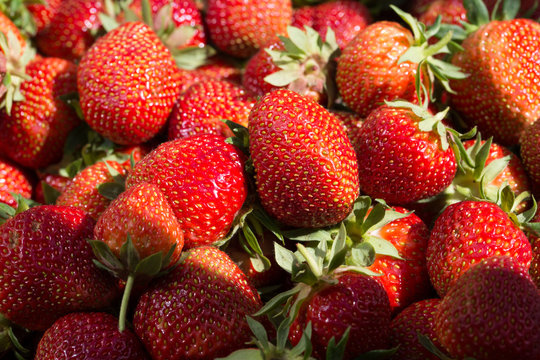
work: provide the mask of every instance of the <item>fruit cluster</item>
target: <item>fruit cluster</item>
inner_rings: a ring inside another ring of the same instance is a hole
[[[540,360],[540,223],[535,196],[540,195],[540,29],[538,8],[534,0],[389,0],[205,0],[9,0],[0,4],[0,358],[39,359],[369,359]]]

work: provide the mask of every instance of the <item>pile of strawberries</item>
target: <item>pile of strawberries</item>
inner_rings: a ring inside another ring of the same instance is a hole
[[[55,359],[439,359],[540,360],[540,219],[535,198],[540,195],[540,39],[539,8],[534,0],[418,0],[414,1],[186,0],[12,0],[0,4],[0,359]]]

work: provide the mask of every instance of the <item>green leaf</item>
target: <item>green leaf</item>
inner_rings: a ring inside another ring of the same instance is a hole
[[[332,236],[330,232],[326,230],[320,229],[297,228],[299,229],[288,230],[283,232],[283,236],[288,239],[296,241],[302,241],[306,242],[323,240],[332,241]]]
[[[142,15],[144,23],[148,25],[150,28],[154,28],[153,23],[153,17],[152,12],[151,5],[149,0],[142,0],[141,3],[142,11]]]
[[[97,190],[98,188],[98,193],[107,199],[112,200],[116,199],[119,195],[125,191],[125,186],[121,184],[119,184],[115,182],[107,182],[109,183],[105,183],[98,185]]]
[[[355,358],[355,360],[382,360],[391,358],[392,356],[396,354],[399,347],[394,347],[396,348],[389,349],[373,350],[366,353],[362,354]]]
[[[60,191],[59,191],[44,181],[41,182],[41,183],[45,204],[55,204],[57,199],[60,195]]]
[[[491,183],[495,178],[501,174],[508,165],[511,159],[510,155],[494,160],[485,168],[481,177],[482,181],[486,184]]]
[[[264,81],[274,86],[279,87],[283,87],[287,85],[300,78],[300,74],[298,69],[292,68],[294,69],[281,70],[268,75],[264,79]]]
[[[257,349],[241,349],[235,351],[227,356],[226,357],[216,358],[216,360],[244,360],[248,359],[253,360],[265,360],[265,358],[261,350]]]
[[[262,324],[253,318],[247,315],[246,314],[246,319],[249,327],[261,346],[262,346],[263,350],[267,351],[270,347],[266,330]]]
[[[303,359],[311,359],[310,356],[312,352],[312,345],[311,341],[312,331],[312,325],[310,320],[303,331],[302,336],[300,340],[295,347],[291,349],[288,353],[291,359],[295,359],[299,358],[303,353]]]
[[[463,0],[463,5],[467,12],[467,18],[470,24],[479,25],[487,24],[490,20],[489,12],[482,0]]]
[[[342,360],[345,353],[346,347],[349,337],[351,326],[349,326],[343,334],[339,342],[336,345],[335,336],[331,338],[328,344],[326,354],[326,360]]]
[[[161,270],[163,266],[162,259],[162,255],[160,251],[156,253],[148,256],[140,261],[136,266],[134,272],[136,276],[142,275],[150,277],[156,276]]]
[[[8,219],[12,217],[16,214],[16,209],[4,203],[0,203],[0,218],[3,219]]]
[[[329,273],[345,263],[345,259],[348,251],[348,248],[346,244],[346,231],[345,226],[342,221],[338,234],[334,240],[329,254],[329,263],[327,267]]]
[[[106,32],[109,32],[117,28],[120,24],[112,17],[104,13],[99,13],[98,16],[100,20],[102,25]]]
[[[294,263],[296,259],[293,252],[287,249],[276,242],[274,242],[275,259],[278,265],[282,268],[289,273],[292,273]]]
[[[74,178],[83,168],[83,160],[84,159],[80,158],[71,163],[65,168],[59,171],[60,175],[71,178]]]
[[[518,15],[521,5],[521,1],[515,0],[505,0],[503,1],[502,14],[502,19],[500,20],[508,20],[515,19]]]
[[[285,44],[288,52],[294,53],[298,53],[303,54],[307,52],[310,52],[311,48],[308,37],[306,32],[296,27],[292,26],[288,26],[287,31],[288,37],[294,45],[294,47],[290,49],[287,48],[287,44]]]
[[[431,353],[438,357],[442,360],[453,360],[445,354],[433,344],[433,343],[428,337],[424,335],[419,332],[417,332],[417,336],[420,343],[423,347]]]
[[[382,274],[373,271],[361,266],[356,266],[344,265],[346,266],[342,266],[334,271],[339,273],[348,272],[353,272],[369,276],[375,277],[382,276]]]
[[[349,258],[347,262],[348,265],[352,265],[360,267],[368,267],[372,265],[375,260],[376,254],[375,248],[370,243],[366,242],[362,242],[351,249]]]
[[[376,204],[369,213],[367,217],[364,221],[361,226],[361,230],[364,235],[377,225],[384,219],[386,210],[382,205]]]
[[[312,273],[316,278],[320,278],[323,274],[323,270],[319,260],[320,259],[320,255],[315,249],[311,248],[307,248],[303,245],[301,243],[297,243],[298,252],[300,253],[309,267]]]
[[[99,240],[88,240],[92,248],[93,252],[97,259],[101,263],[110,271],[114,273],[124,269],[124,265],[120,261],[112,252],[108,245],[104,242]]]
[[[289,290],[281,293],[277,295],[270,300],[260,309],[252,316],[256,317],[267,314],[286,302],[290,298],[299,293],[303,289],[299,285]]]
[[[400,255],[398,251],[394,245],[390,242],[382,238],[374,236],[368,236],[365,241],[369,242],[373,247],[377,255],[383,255],[392,257],[397,259],[404,260]]]
[[[132,241],[130,234],[127,234],[127,239],[122,245],[119,252],[119,256],[120,260],[126,267],[129,271],[134,273],[136,268],[140,261],[140,256]]]

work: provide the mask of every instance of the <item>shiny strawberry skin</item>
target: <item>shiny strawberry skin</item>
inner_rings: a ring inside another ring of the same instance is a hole
[[[142,295],[136,308],[133,323],[137,334],[142,340],[154,360],[213,359],[217,357],[227,355],[238,348],[242,348],[251,335],[245,316],[255,313],[262,305],[258,293],[248,283],[246,277],[234,262],[222,251],[214,247],[202,246],[188,251],[182,262],[168,274],[158,279],[150,289]]]
[[[80,208],[87,212],[90,216],[97,220],[102,213],[112,201],[99,193],[98,186],[104,183],[113,182],[113,178],[104,162],[98,162],[84,169],[73,178],[61,194],[56,201],[56,205],[72,206]],[[112,161],[107,161],[111,167],[122,175],[126,175],[126,171],[119,163]]]
[[[391,222],[372,234],[390,242],[394,245],[400,255],[404,260],[394,258],[387,256],[377,255],[375,261],[369,268],[383,276],[374,277],[384,288],[389,298],[393,314],[396,314],[411,303],[426,298],[431,294],[432,290],[427,271],[425,256],[430,231],[420,218],[413,213],[405,217]],[[409,210],[394,206],[395,211],[405,214]]]
[[[76,91],[76,66],[71,62],[57,58],[38,58],[30,63],[26,69],[26,73],[32,78],[22,83],[20,90],[25,99],[14,103],[9,116],[5,110],[0,112],[0,150],[17,163],[30,168],[40,168],[45,167],[60,160],[63,152],[63,146],[70,131],[80,123],[74,110],[59,97]]]
[[[167,198],[184,233],[184,240],[186,248],[210,244],[224,237],[229,230],[235,217],[241,208],[247,196],[247,183],[244,174],[244,157],[236,147],[226,143],[224,136],[204,134],[182,139],[173,140],[162,144],[139,162],[128,176],[126,183],[128,188],[144,182],[155,184]]]
[[[337,343],[349,325],[351,328],[344,359],[353,359],[357,356],[370,350],[387,349],[389,345],[390,318],[391,314],[388,297],[381,285],[372,278],[358,274],[345,273],[338,278],[338,283],[324,288],[316,292],[303,306],[298,316],[294,321],[289,332],[289,339],[293,345],[298,343],[308,322],[311,322],[312,332],[313,355],[317,358],[324,358],[328,342],[334,336]]]
[[[418,129],[419,118],[410,110],[383,105],[372,112],[363,123],[355,149],[358,157],[360,186],[363,192],[371,197],[383,199],[390,204],[399,205],[410,203],[436,195],[450,185],[456,173],[457,167],[454,153],[450,147],[446,150],[442,150],[440,136],[431,131],[425,132]]]
[[[182,230],[171,208],[162,192],[154,184],[141,183],[136,186],[129,188],[112,201],[100,216],[94,229],[95,239],[104,241],[116,256],[120,257],[120,249],[129,236],[141,259],[156,253],[161,252],[164,256],[170,249],[175,244],[175,249],[170,262],[176,262],[180,255],[184,243]]]
[[[444,296],[470,267],[486,258],[501,255],[511,256],[522,266],[528,270],[531,262],[531,246],[525,234],[513,223],[505,212],[494,203],[482,201],[463,201],[448,206],[436,220],[431,233],[426,254],[428,270],[431,281],[440,296]]]
[[[337,110],[329,110],[342,124],[353,147],[356,148],[358,140],[360,136],[361,130],[364,120],[357,114],[352,112]]]
[[[46,55],[52,57],[58,57],[73,61],[80,58],[88,49],[94,41],[91,30],[98,29],[101,24],[98,15],[103,9],[103,0],[63,0],[55,10],[54,16],[51,18],[48,26],[41,30],[36,38],[37,45],[40,51]]]
[[[116,143],[124,145],[140,144],[154,137],[165,124],[174,103],[179,93],[180,83],[179,71],[169,51],[160,41],[156,34],[146,25],[140,22],[130,22],[122,25],[102,37],[92,46],[81,60],[78,68],[77,81],[82,111],[87,122],[94,130]],[[132,76],[136,73],[146,76]]]
[[[221,51],[239,58],[247,58],[251,56],[261,47],[277,36],[286,34],[286,27],[290,24],[292,16],[292,6],[290,0],[270,0],[263,2],[252,0],[209,0],[205,17],[210,37],[215,44]]]
[[[274,63],[270,55],[264,50],[266,49],[280,51],[286,49],[280,39],[274,39],[263,46],[263,48],[258,50],[247,62],[242,79],[242,84],[248,92],[253,96],[262,96],[278,88],[277,86],[272,85],[264,80],[265,77],[280,70]]]
[[[440,341],[453,358],[462,358],[469,356],[479,360],[506,360],[511,359],[534,360],[540,358],[540,297],[540,293],[528,275],[527,270],[511,257],[505,256],[498,256],[485,260],[469,269],[456,283],[442,300],[435,318],[435,331]]]
[[[49,205],[44,205],[31,208],[9,219],[0,228],[0,282],[4,284],[0,290],[0,312],[15,324],[31,330],[46,330],[56,319],[70,312],[104,308],[110,305],[117,296],[117,288],[112,276],[96,267],[92,261],[94,257],[88,239],[92,238],[95,221],[83,211],[73,207]]]
[[[46,331],[38,344],[34,360],[83,359],[137,360],[147,360],[150,359],[141,342],[132,330],[126,329],[120,333],[118,329],[118,319],[110,314],[102,312],[77,312],[66,315],[59,319]]]
[[[355,111],[362,117],[367,117],[371,111],[382,104],[384,100],[391,101],[398,98],[412,102],[416,101],[415,85],[416,64],[407,61],[398,65],[398,58],[411,46],[413,39],[411,32],[397,23],[385,21],[380,21],[367,26],[352,40],[346,46],[337,60],[337,67],[336,82],[340,93],[348,107]]]
[[[439,358],[431,353],[421,345],[418,339],[418,333],[427,336],[440,350],[441,346],[434,331],[434,321],[441,299],[427,299],[416,302],[408,306],[393,319],[390,326],[390,337],[392,347],[400,346],[395,354],[390,358],[393,360],[438,360]]]
[[[224,80],[210,80],[195,84],[182,94],[176,102],[169,118],[168,129],[168,136],[169,140],[201,134],[214,134],[229,137],[234,134],[228,127],[222,120],[227,119],[247,127],[249,113],[255,102],[255,98],[248,95],[243,87]]]
[[[298,227],[320,227],[335,224],[344,219],[350,212],[359,192],[358,181],[358,167],[354,150],[339,120],[317,103],[289,90],[280,89],[266,95],[255,105],[250,114],[249,125],[250,151],[256,175],[256,187],[262,204],[268,213],[287,225]]]
[[[465,122],[470,126],[477,126],[484,137],[493,136],[497,142],[507,146],[517,144],[520,136],[528,126],[540,117],[540,99],[537,95],[540,90],[537,80],[540,76],[540,24],[531,20],[523,19],[505,21],[494,21],[482,26],[461,43],[465,50],[456,54],[452,60],[453,64],[460,67],[464,73],[475,74],[462,80],[451,81],[450,85],[456,94],[451,94],[451,102],[454,109],[461,113]]]
[[[0,202],[16,208],[16,202],[10,193],[11,192],[19,194],[26,198],[30,198],[32,193],[33,188],[31,178],[28,172],[19,166],[8,160],[0,157]]]

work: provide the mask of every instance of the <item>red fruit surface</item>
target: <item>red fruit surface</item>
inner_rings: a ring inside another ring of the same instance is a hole
[[[7,38],[7,35],[11,32],[15,35],[21,46],[21,48],[24,48],[26,44],[26,40],[19,29],[13,22],[9,17],[2,12],[0,12],[0,32],[2,32]],[[3,50],[0,50],[0,54],[1,52],[3,55]]]
[[[118,319],[111,314],[100,312],[80,312],[66,315],[57,320],[44,334],[39,343],[34,360],[82,359],[136,360],[147,360],[149,357],[142,344],[133,331],[126,329],[120,333],[118,329]]]
[[[48,26],[54,17],[58,9],[61,5],[63,1],[61,0],[46,0],[41,3],[31,4],[26,5],[27,8],[32,15],[34,21],[36,26],[36,31],[39,32]]]
[[[486,258],[503,255],[513,257],[522,268],[528,269],[531,262],[531,246],[525,234],[514,224],[506,213],[494,203],[482,201],[464,201],[448,206],[436,220],[430,237],[426,254],[428,270],[431,281],[440,296],[445,296],[458,280],[470,267]]]
[[[340,122],[330,113],[320,105],[292,91],[280,89],[266,95],[255,105],[250,114],[249,122],[250,151],[255,170],[256,184],[261,203],[268,213],[287,225],[298,227],[320,227],[335,224],[344,219],[349,213],[358,195],[358,167],[354,151]]]
[[[535,195],[540,193],[538,190],[540,189],[540,120],[537,120],[527,128],[520,139],[520,155],[527,173],[533,185]]]
[[[185,259],[167,275],[158,279],[150,289],[142,295],[136,309],[133,322],[137,334],[143,342],[154,360],[211,359],[228,354],[235,350],[243,347],[250,338],[251,334],[245,317],[254,313],[262,306],[258,293],[248,283],[246,277],[234,262],[223,252],[214,247],[202,246],[188,251]]]
[[[540,293],[528,275],[527,270],[511,257],[497,256],[483,261],[470,269],[461,277],[442,300],[435,318],[435,331],[440,341],[452,357],[461,358],[469,356],[479,360],[506,360],[510,359],[535,360],[540,358]]]
[[[10,161],[0,157],[0,202],[16,208],[16,202],[10,193],[13,192],[21,195],[26,198],[31,198],[33,188],[31,179],[27,171]]]
[[[76,91],[76,66],[71,62],[57,58],[37,58],[27,66],[26,73],[31,79],[23,82],[19,91],[26,99],[14,103],[9,116],[5,110],[0,111],[0,151],[19,164],[31,168],[40,168],[45,167],[60,160],[63,152],[63,146],[70,131],[78,125],[80,121],[72,108],[59,97]]]
[[[51,174],[42,174],[38,183],[34,188],[33,196],[33,200],[41,204],[45,204],[46,200],[44,194],[43,186],[46,184],[61,193],[63,192],[65,188],[71,180],[70,178],[59,175]]]
[[[338,343],[347,327],[351,326],[344,359],[352,359],[365,352],[373,350],[389,348],[389,336],[391,312],[387,295],[381,285],[372,278],[358,274],[345,273],[338,278],[339,283],[324,288],[316,292],[303,306],[291,327],[289,334],[289,339],[294,346],[298,343],[308,322],[311,322],[312,334],[313,355],[317,358],[324,360],[328,343],[333,336]]]
[[[268,43],[266,44],[253,55],[247,62],[242,79],[242,84],[248,92],[253,96],[262,96],[278,88],[277,86],[272,85],[264,80],[265,77],[280,70],[274,63],[270,55],[266,51],[265,49],[280,51],[286,50],[280,39],[273,39]]]
[[[106,308],[116,298],[117,292],[114,277],[96,267],[92,261],[94,257],[88,239],[92,238],[95,221],[81,209],[65,206],[43,205],[31,208],[11,218],[0,227],[0,281],[3,285],[0,289],[0,312],[13,323],[31,330],[46,330],[60,317],[71,312]]]
[[[100,38],[89,50],[81,60],[78,68],[77,83],[82,111],[86,122],[97,132],[116,143],[126,145],[139,144],[154,137],[165,124],[180,90],[179,71],[170,53],[150,27],[140,22],[130,22],[122,25]],[[145,74],[140,76],[133,76],[133,74]]]
[[[244,157],[237,148],[225,142],[225,137],[205,134],[171,141],[162,144],[139,162],[128,176],[126,183],[128,188],[144,182],[155,184],[167,198],[184,233],[184,240],[186,248],[210,244],[224,237],[229,230],[235,217],[246,199],[247,185],[243,170],[244,166]]]
[[[430,26],[434,24],[437,16],[441,15],[441,22],[445,24],[452,24],[461,26],[461,21],[467,21],[466,12],[462,0],[436,0],[430,2],[422,13],[419,15],[418,20],[425,25]]]
[[[329,110],[342,124],[354,150],[356,148],[359,137],[360,137],[361,129],[364,119],[359,116],[356,113],[338,110]]]

